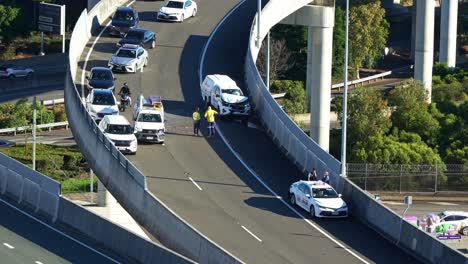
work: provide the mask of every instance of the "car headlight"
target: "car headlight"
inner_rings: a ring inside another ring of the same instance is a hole
[[[222,101],[222,105],[225,106],[229,106],[229,103],[224,101],[223,99]]]
[[[168,14],[160,11],[159,10],[158,14],[165,15],[166,15]]]
[[[338,209],[347,210],[348,209],[347,206],[348,205],[344,205]]]
[[[143,129],[139,127],[135,127],[135,131],[138,132],[142,132],[143,130]]]
[[[117,42],[116,45],[117,47],[121,47],[123,45],[119,42]]]

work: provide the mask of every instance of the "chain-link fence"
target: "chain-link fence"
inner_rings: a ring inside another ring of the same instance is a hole
[[[363,164],[347,163],[347,174],[349,178],[363,189],[367,191],[409,192],[438,192],[451,191],[468,192],[468,165],[464,164],[414,165],[380,164]]]

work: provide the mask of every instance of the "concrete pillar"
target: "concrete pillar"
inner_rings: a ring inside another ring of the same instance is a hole
[[[307,54],[306,83],[306,94],[307,98],[311,98],[312,77],[312,69],[313,71],[312,64],[312,52],[308,51],[312,51],[313,47],[312,46],[313,42],[312,35],[313,37],[312,31],[312,27],[308,26],[307,37]]]
[[[107,190],[101,181],[98,178],[98,188],[97,201],[97,205],[103,207],[105,207],[107,204],[109,195]]]
[[[307,72],[311,75],[310,80],[310,107],[311,111],[310,134],[313,140],[317,142],[324,150],[328,151],[329,149],[330,112],[331,88],[332,62],[332,57],[333,27],[309,27],[309,35],[312,35],[312,42],[311,49],[308,49],[308,53],[311,53],[311,63],[308,67]]]
[[[416,32],[415,51],[415,55],[414,78],[422,84],[428,93],[428,102],[431,102],[432,78],[433,57],[434,43],[434,24],[435,4],[435,0],[425,0],[423,1],[419,0],[416,9]]]
[[[456,66],[456,51],[457,29],[458,0],[442,0],[441,5],[441,16],[440,35],[439,58],[439,62],[447,64],[451,68]]]

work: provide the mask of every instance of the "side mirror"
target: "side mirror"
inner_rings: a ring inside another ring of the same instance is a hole
[[[306,197],[310,199],[311,195],[310,197],[310,194],[306,194]]]
[[[85,77],[88,81],[90,78],[90,76],[88,75]]]
[[[341,198],[342,196],[342,194],[338,194],[338,197]]]

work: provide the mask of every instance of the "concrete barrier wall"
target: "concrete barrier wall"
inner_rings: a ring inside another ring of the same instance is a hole
[[[241,263],[241,261],[203,235],[172,211],[158,199],[146,190],[146,178],[132,163],[127,160],[99,130],[83,105],[74,83],[76,71],[80,56],[90,37],[87,30],[91,28],[88,22],[101,23],[120,5],[122,1],[116,0],[114,1],[101,1],[88,13],[84,11],[76,24],[71,38],[70,55],[69,59],[70,67],[65,80],[65,100],[66,110],[70,126],[79,147],[100,180],[119,202],[139,224],[143,226],[153,235],[167,247],[193,260],[204,263]],[[94,34],[101,27],[94,27]],[[88,15],[94,14],[92,18]]]
[[[8,197],[20,204],[25,204],[33,208],[34,210],[49,217],[54,222],[56,218],[59,204],[60,192],[61,188],[59,183],[40,173],[7,156],[0,152],[0,194]]]
[[[244,67],[247,86],[254,109],[267,131],[274,141],[299,168],[305,171],[314,167],[321,171],[327,169],[330,173],[331,182],[338,192],[342,193],[349,206],[351,213],[365,223],[391,241],[397,244],[403,249],[423,260],[433,263],[468,263],[463,254],[451,248],[424,232],[419,230],[407,222],[402,220],[398,215],[366,193],[346,178],[339,177],[341,163],[324,150],[302,131],[279,106],[268,91],[256,67],[255,61],[260,47],[255,46],[257,35],[256,17],[252,24],[250,39]],[[282,1],[272,0],[262,9],[260,40],[264,38],[268,30],[285,17],[299,9],[303,5],[308,4],[301,0],[292,1],[285,6]]]
[[[162,263],[196,263],[172,251],[162,247],[135,234],[121,226],[112,223],[84,209],[65,198],[61,198],[57,220],[66,226],[73,228],[93,239],[101,243],[108,248],[116,252],[124,253],[124,256],[140,263],[153,263],[157,262]]]

